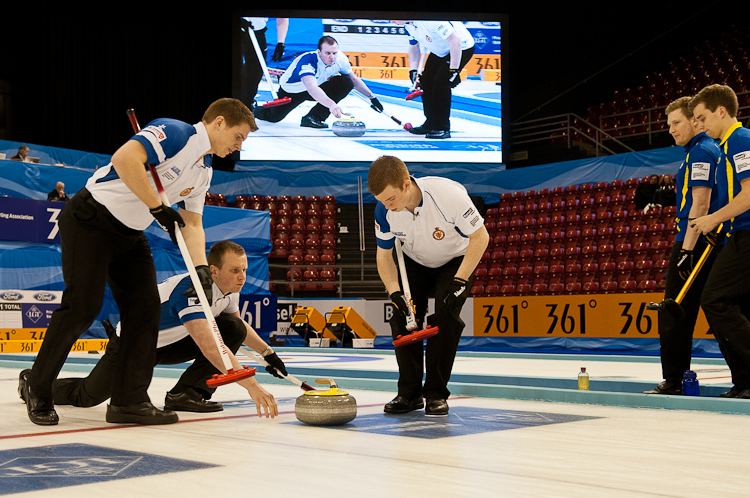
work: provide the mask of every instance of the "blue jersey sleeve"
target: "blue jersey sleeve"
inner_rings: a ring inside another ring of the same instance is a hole
[[[132,138],[143,145],[147,153],[147,162],[153,164],[158,164],[173,156],[183,148],[191,136],[196,133],[195,127],[186,123],[177,120],[166,118],[161,118],[151,122]]]
[[[175,287],[169,297],[169,299],[166,303],[169,309],[169,314],[172,318],[172,326],[183,324],[188,321],[198,319],[205,319],[205,315],[199,302],[196,297],[188,297],[183,294],[191,287],[192,283],[189,274]]]
[[[393,249],[395,239],[390,232],[390,225],[387,219],[387,210],[382,203],[378,202],[375,209],[375,221],[376,239],[378,247],[385,249]]]
[[[712,188],[715,183],[715,174],[720,154],[720,150],[713,140],[707,137],[708,141],[704,140],[700,142],[690,151],[688,169],[689,167],[688,182],[688,188],[699,187],[705,187]]]

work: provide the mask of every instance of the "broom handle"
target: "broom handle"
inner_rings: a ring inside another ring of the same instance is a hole
[[[407,276],[400,240],[396,238],[394,242],[397,256],[399,269],[401,277],[404,295],[406,301],[408,314],[406,316],[406,329],[410,331],[415,330],[417,327],[412,301],[411,293]]]

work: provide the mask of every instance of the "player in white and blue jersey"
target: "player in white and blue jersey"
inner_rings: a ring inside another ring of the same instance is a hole
[[[216,374],[222,373],[223,363],[214,343],[210,325],[196,297],[188,297],[184,294],[191,286],[189,273],[184,273],[170,277],[158,285],[161,307],[160,322],[155,364],[168,365],[192,361],[173,388],[165,396],[165,408],[176,411],[205,412],[222,411],[222,403],[209,401],[215,389],[206,385],[206,381]],[[213,276],[211,309],[225,344],[230,351],[233,364],[240,368],[234,355],[243,343],[264,357],[269,364],[266,371],[278,377],[287,374],[284,364],[248,323],[239,316],[239,293],[246,280],[247,258],[243,248],[232,241],[219,241],[212,246],[207,259]],[[118,323],[116,330],[109,325],[110,340],[105,354],[87,377],[58,379],[53,386],[55,404],[89,407],[102,403],[112,395],[112,381],[117,363],[121,323]],[[278,412],[274,397],[260,386],[254,376],[239,381],[255,402],[259,416],[274,417]]]
[[[269,107],[259,107],[254,110],[257,119],[273,122],[279,122],[303,102],[312,100],[318,103],[301,119],[301,127],[320,128],[327,128],[326,120],[331,114],[340,119],[343,111],[338,104],[354,88],[371,100],[371,106],[378,111],[383,111],[383,106],[363,81],[355,74],[345,54],[339,51],[339,45],[333,37],[325,36],[318,41],[318,50],[304,53],[296,58],[279,79],[280,88],[278,94],[279,99],[287,97],[291,99],[290,103]]]
[[[396,348],[395,354],[399,368],[398,395],[383,408],[387,413],[403,413],[424,407],[426,415],[447,415],[449,410],[447,402],[450,392],[447,387],[460,337],[465,325],[459,315],[469,293],[473,273],[487,246],[489,238],[483,219],[463,186],[449,179],[437,177],[413,178],[401,159],[391,156],[382,156],[371,164],[368,175],[368,188],[378,201],[375,210],[378,272],[393,302],[394,314],[390,322],[393,338],[408,334],[406,327],[406,301],[399,282],[400,277],[394,257],[395,240],[399,239],[403,247],[405,267],[411,290],[418,329],[422,329],[427,311],[429,295],[435,296],[435,313],[427,319],[430,325],[439,327],[439,334],[428,339],[424,354],[422,342]],[[425,380],[422,386],[423,370],[427,370]]]
[[[116,371],[113,379],[111,403],[107,408],[106,421],[116,423],[164,424],[178,421],[175,412],[155,409],[146,392],[152,376],[159,325],[159,306],[155,267],[150,247],[143,231],[155,220],[168,232],[174,243],[176,226],[180,226],[190,254],[205,287],[211,292],[211,279],[207,267],[202,219],[203,198],[211,179],[210,154],[223,157],[240,148],[243,140],[257,128],[251,111],[237,99],[220,99],[209,106],[200,122],[194,125],[168,119],[154,120],[116,151],[109,164],[92,175],[85,187],[68,202],[59,219],[61,240],[63,277],[66,285],[60,308],[53,313],[44,341],[31,371],[20,382],[30,421],[40,425],[56,425],[59,419],[54,409],[52,386],[74,343],[91,325],[101,310],[106,283],[110,289],[121,314],[123,326]],[[178,211],[162,203],[145,163],[153,163],[169,200],[178,205]]]
[[[429,54],[418,82],[419,86],[423,91],[422,97],[424,112],[426,120],[421,126],[410,128],[411,133],[423,135],[431,139],[450,139],[450,109],[452,97],[452,91],[461,81],[460,72],[474,55],[474,39],[461,21],[408,21],[392,20],[394,24],[403,25],[409,36],[408,56],[410,68],[410,76],[414,82],[417,74],[421,51]]]

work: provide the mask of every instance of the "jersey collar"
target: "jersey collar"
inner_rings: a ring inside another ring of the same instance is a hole
[[[728,129],[725,135],[719,144],[723,146],[724,144],[731,135],[735,130],[742,127],[742,124],[739,120],[738,122]]]

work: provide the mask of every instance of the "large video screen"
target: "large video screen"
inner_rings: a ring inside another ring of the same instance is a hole
[[[502,19],[474,15],[464,19],[426,19],[427,14],[387,14],[388,19],[368,19],[319,11],[320,17],[276,13],[292,17],[251,17],[252,11],[237,12],[236,47],[240,47],[236,58],[235,94],[248,105],[253,105],[259,130],[248,137],[240,153],[240,161],[284,161],[307,162],[371,161],[384,154],[396,155],[406,162],[437,163],[488,163],[497,165],[503,162],[502,89]],[[383,109],[373,109],[370,96],[375,96]],[[461,73],[449,70],[461,61]]]

